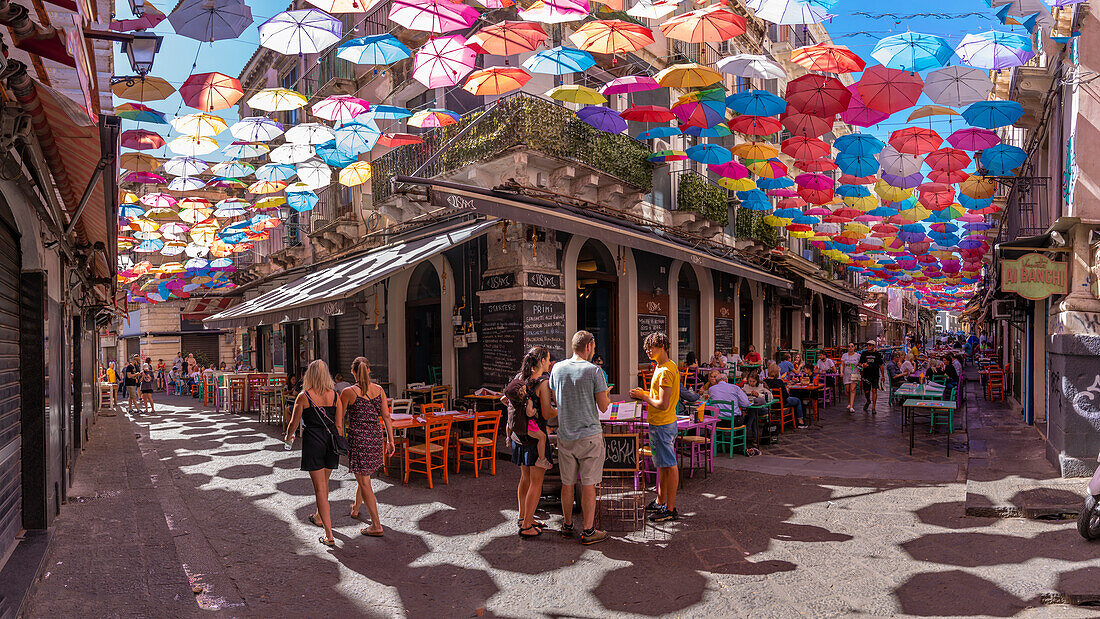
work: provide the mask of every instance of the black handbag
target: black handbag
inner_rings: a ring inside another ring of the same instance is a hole
[[[331,445],[334,452],[339,456],[344,456],[349,454],[349,446],[345,437],[332,431],[327,422],[324,427],[330,435]],[[315,406],[307,391],[306,396],[312,407],[319,411],[324,418],[334,426],[336,425],[328,416],[321,407]]]

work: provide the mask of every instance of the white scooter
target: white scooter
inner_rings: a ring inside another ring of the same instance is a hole
[[[1100,539],[1100,468],[1098,468],[1087,487],[1087,496],[1078,520],[1078,530],[1082,537],[1089,541]]]

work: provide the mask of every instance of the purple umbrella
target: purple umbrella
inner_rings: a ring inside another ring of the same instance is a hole
[[[968,128],[958,130],[948,136],[947,141],[953,146],[961,150],[976,151],[992,147],[1000,143],[1000,137],[993,131],[987,129],[975,128]]]
[[[884,181],[891,186],[903,189],[911,189],[920,185],[924,179],[923,174],[918,172],[905,176],[895,175],[887,172],[883,172],[880,177]]]
[[[917,242],[925,240],[927,238],[923,232],[911,232],[902,230],[897,233],[897,238],[903,241],[910,242]]]
[[[621,133],[627,129],[627,122],[616,112],[609,108],[601,106],[590,105],[583,108],[577,112],[577,116],[585,123],[597,129],[610,133]]]
[[[847,110],[841,113],[840,117],[842,121],[851,124],[862,127],[869,127],[889,118],[890,115],[870,108],[865,105],[858,92],[854,84],[846,88],[851,92],[851,97]]]
[[[122,182],[130,182],[144,184],[163,184],[168,182],[163,176],[150,172],[135,172],[129,172],[126,176],[122,178]]]

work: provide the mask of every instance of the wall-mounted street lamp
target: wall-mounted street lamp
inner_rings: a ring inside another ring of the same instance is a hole
[[[131,40],[122,42],[122,47],[127,56],[132,69],[137,75],[146,76],[152,69],[155,57],[161,46],[164,37],[152,33],[142,32],[135,32]]]

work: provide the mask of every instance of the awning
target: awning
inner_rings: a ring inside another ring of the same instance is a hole
[[[859,314],[866,316],[870,318],[881,320],[889,320],[887,316],[880,312],[873,309],[868,308],[862,305],[860,305],[858,309]]]
[[[862,307],[863,299],[853,294],[815,280],[809,278],[805,278],[804,283],[805,287],[809,289],[843,302],[853,304]]]
[[[731,256],[713,253],[704,246],[695,246],[686,241],[669,235],[663,231],[578,207],[534,198],[441,181],[408,177],[398,177],[399,182],[431,186],[431,199],[434,205],[446,208],[468,208],[487,215],[569,233],[671,257],[697,265],[729,273],[789,290],[793,282],[740,262]]]
[[[191,297],[185,307],[181,314],[181,318],[192,320],[200,320],[223,311],[240,301],[240,297],[215,296],[210,297]]]
[[[450,248],[483,235],[495,221],[480,221],[452,230],[379,248],[357,257],[333,264],[213,316],[204,320],[209,328],[233,328],[277,323],[316,317],[339,315],[345,311],[344,300],[401,269],[414,266]]]

